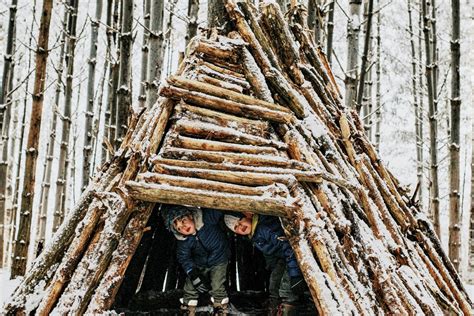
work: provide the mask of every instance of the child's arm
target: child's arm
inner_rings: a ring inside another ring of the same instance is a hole
[[[177,243],[177,259],[178,261],[181,265],[186,273],[187,275],[194,267],[194,263],[191,256],[191,242],[188,240],[183,241],[179,240]]]

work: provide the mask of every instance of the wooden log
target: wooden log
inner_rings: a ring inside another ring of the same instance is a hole
[[[99,199],[92,202],[86,215],[76,230],[76,237],[68,248],[60,265],[56,271],[53,278],[46,291],[36,312],[39,315],[49,315],[60,296],[66,284],[70,279],[85,249],[88,245],[90,240],[96,231],[97,224],[104,211],[102,204]],[[105,196],[101,198],[106,198]]]
[[[238,78],[244,80],[245,78],[245,76],[240,72],[221,67],[215,64],[213,64],[203,60],[202,59],[199,63],[209,68],[218,73],[228,75],[232,77]],[[241,71],[240,67],[238,70]]]
[[[229,163],[256,166],[281,167],[293,169],[298,169],[302,170],[307,169],[307,165],[299,161],[286,159],[281,157],[277,157],[265,155],[259,155],[239,153],[228,153],[200,150],[184,149],[171,147],[167,147],[160,155],[165,158],[189,160],[203,160],[216,163]]]
[[[59,228],[52,240],[43,251],[38,258],[36,258],[31,267],[26,274],[23,280],[13,293],[10,300],[4,305],[4,309],[9,313],[21,312],[25,307],[25,303],[37,295],[38,291],[45,289],[36,285],[41,284],[47,285],[53,276],[48,272],[50,268],[60,262],[68,246],[71,244],[77,224],[85,217],[85,209],[91,202],[96,191],[104,190],[113,180],[119,172],[119,165],[118,161],[114,161],[109,165],[107,170],[96,175],[89,184],[74,208],[70,210],[61,226]],[[37,306],[31,306],[32,309]]]
[[[109,264],[112,256],[112,253],[115,249],[121,236],[121,233],[129,217],[130,213],[122,199],[118,194],[111,195],[110,202],[106,207],[106,212],[108,215],[105,220],[104,228],[100,234],[96,243],[90,244],[86,253],[82,258],[71,279],[51,313],[55,314],[70,313],[74,313],[83,314],[96,287]]]
[[[279,149],[286,150],[287,146],[285,143],[268,139],[263,137],[251,135],[251,134],[241,132],[231,128],[222,127],[217,125],[197,121],[179,120],[174,127],[179,134],[191,136],[196,136],[208,139],[214,139],[232,143],[236,143],[259,146],[270,146]]]
[[[168,100],[162,104],[161,110],[159,115],[156,121],[156,125],[151,134],[149,140],[148,144],[142,141],[142,152],[144,152],[147,158],[151,154],[156,153],[158,149],[162,142],[162,141],[168,121],[173,110],[174,104],[171,100]]]
[[[195,91],[232,101],[243,104],[258,106],[272,110],[290,113],[292,112],[289,109],[278,105],[273,103],[268,102],[240,93],[235,92],[228,89],[220,88],[213,85],[201,82],[194,80],[187,79],[181,76],[172,76],[167,79],[167,81],[169,84],[179,88],[186,89],[190,91]]]
[[[117,248],[112,255],[111,262],[101,279],[99,284],[95,290],[85,314],[93,314],[102,313],[111,308],[121,284],[128,266],[139,244],[144,232],[145,227],[155,204],[145,203],[137,206],[137,210],[134,212],[121,237]]]
[[[268,102],[275,103],[270,90],[266,82],[263,74],[257,64],[254,58],[247,48],[243,48],[242,53],[244,73],[247,80],[251,85],[255,96],[259,98]]]
[[[137,177],[137,181],[143,181],[147,183],[167,184],[171,186],[181,187],[195,189],[202,189],[210,191],[222,192],[226,192],[235,194],[246,195],[260,196],[266,193],[273,193],[277,195],[283,196],[289,192],[283,190],[279,187],[274,187],[279,189],[278,191],[272,188],[272,183],[266,186],[254,187],[225,183],[227,182],[222,182],[210,180],[206,180],[202,178],[195,178],[180,176],[176,176],[164,174],[147,172],[141,174]]]
[[[205,108],[209,108],[222,111],[226,113],[236,114],[245,117],[260,119],[266,119],[274,122],[289,123],[295,119],[294,116],[289,113],[280,111],[272,110],[259,106],[238,103],[202,93],[179,88],[167,85],[162,85],[159,91],[160,95],[168,97],[178,101],[182,99],[187,102],[201,106]]]
[[[145,201],[158,203],[177,204],[199,207],[204,207],[222,210],[226,210],[246,212],[249,211],[256,213],[275,216],[291,216],[297,207],[291,200],[279,198],[270,198],[258,196],[250,196],[235,194],[214,192],[214,191],[191,189],[158,184],[140,183],[129,180],[126,184],[127,191],[133,198]]]
[[[189,45],[191,54],[194,50],[194,52],[201,53],[212,57],[218,59],[224,59],[229,61],[232,63],[236,64],[238,55],[236,51],[236,47],[229,45],[212,41],[207,40],[201,37],[195,37]]]
[[[226,89],[231,90],[237,93],[243,93],[244,90],[242,86],[235,84],[231,82],[221,80],[204,74],[201,74],[197,76],[197,80],[200,82],[204,82],[213,85],[217,87]]]
[[[266,2],[260,4],[261,17],[260,18],[260,23],[268,38],[273,46],[273,50],[279,58],[279,62],[297,85],[302,85],[304,82],[304,78],[298,66],[300,62],[299,54],[297,46],[290,33],[289,28],[279,7],[275,2]],[[280,30],[277,32],[273,31],[275,30]]]
[[[209,169],[190,168],[164,165],[162,164],[156,164],[154,168],[155,172],[178,176],[198,178],[236,184],[254,186],[262,186],[271,185],[275,183],[282,183],[290,186],[297,181],[292,175],[284,174],[277,174],[261,173],[242,171],[213,170]]]
[[[188,137],[184,136],[179,136],[171,142],[176,147],[190,149],[204,150],[222,152],[233,152],[240,153],[259,154],[266,155],[264,154],[276,155],[279,153],[275,148],[266,146],[242,145],[231,143],[222,142]]]
[[[201,74],[206,75],[213,78],[233,84],[237,85],[241,87],[245,90],[249,90],[251,87],[249,83],[245,78],[236,77],[215,71],[216,70],[212,69],[205,64],[205,65],[196,66],[196,70],[197,74]]]
[[[185,118],[189,120],[197,120],[217,125],[223,127],[231,128],[250,135],[251,136],[258,136],[266,138],[269,132],[269,122],[258,120],[253,120],[219,112],[190,105],[180,101],[180,104],[176,106],[174,114],[178,118]]]

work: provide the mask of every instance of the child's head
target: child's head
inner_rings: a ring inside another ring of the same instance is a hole
[[[189,208],[183,206],[175,205],[167,208],[164,212],[166,221],[166,225],[170,231],[186,236],[188,235],[192,235],[196,233],[196,229],[192,212]]]
[[[248,235],[251,233],[252,227],[252,218],[250,217],[245,217],[241,218],[231,215],[225,215],[224,218],[225,224],[226,222],[227,227],[237,234],[242,235]]]
[[[188,235],[192,235],[196,233],[196,230],[194,220],[191,214],[186,214],[184,215],[179,217],[173,220],[173,228],[179,233],[186,236]]]

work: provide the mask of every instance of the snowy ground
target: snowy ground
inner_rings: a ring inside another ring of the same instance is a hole
[[[19,279],[11,280],[9,280],[9,270],[0,270],[0,283],[1,287],[0,294],[0,315],[2,312],[2,308],[1,308],[6,300],[12,293],[15,288],[18,284],[19,283]],[[466,289],[468,292],[471,298],[471,300],[474,300],[474,284],[470,285],[466,285]]]

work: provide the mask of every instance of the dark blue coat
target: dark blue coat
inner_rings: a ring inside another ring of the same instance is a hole
[[[255,246],[267,257],[273,257],[285,259],[287,264],[287,270],[290,277],[296,277],[302,275],[297,262],[294,252],[286,238],[282,227],[278,218],[271,216],[259,215],[257,224],[251,239]]]
[[[182,266],[187,274],[195,267],[209,268],[228,261],[229,251],[226,235],[219,225],[219,221],[223,216],[222,212],[213,210],[194,210],[193,215],[196,228],[196,235],[185,236],[174,233],[178,240],[177,245],[177,257],[178,261]]]

